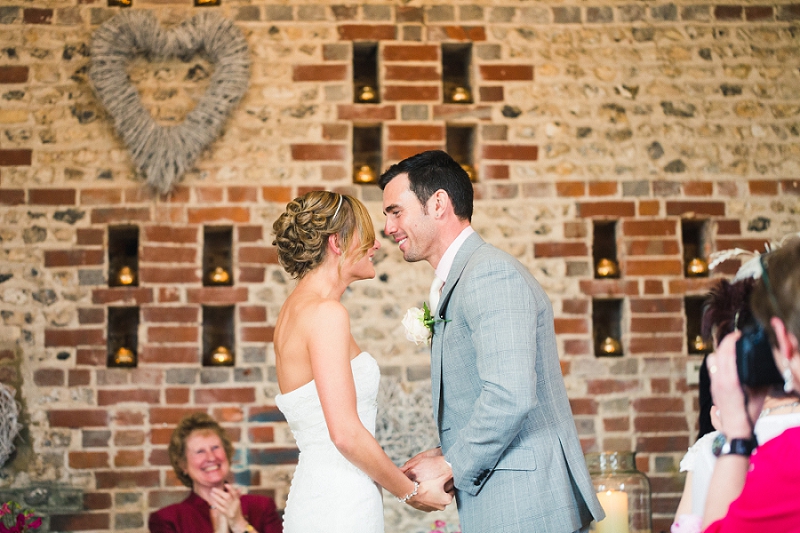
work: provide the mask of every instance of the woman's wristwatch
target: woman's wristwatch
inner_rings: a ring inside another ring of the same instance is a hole
[[[754,450],[757,448],[758,444],[756,437],[753,435],[746,439],[736,438],[728,440],[724,434],[719,433],[715,438],[712,444],[712,452],[717,457],[725,455],[739,455],[747,457],[751,456]]]
[[[247,523],[246,527],[243,530],[239,531],[233,530],[233,528],[230,529],[232,529],[234,533],[257,533],[257,531],[251,524]]]

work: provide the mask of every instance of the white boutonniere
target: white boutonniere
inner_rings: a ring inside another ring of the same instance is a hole
[[[406,331],[406,338],[418,345],[422,344],[429,345],[433,332],[433,325],[438,322],[447,322],[447,320],[433,318],[430,309],[424,301],[422,309],[415,307],[408,309],[402,321]]]

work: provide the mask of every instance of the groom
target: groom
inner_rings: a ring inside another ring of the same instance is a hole
[[[389,168],[380,178],[386,222],[384,232],[395,240],[407,262],[428,261],[444,284],[433,317],[443,319],[434,325],[431,350],[431,373],[434,416],[442,447],[423,452],[407,462],[403,470],[414,480],[451,473],[463,533],[528,533],[532,532],[565,533],[588,530],[590,520],[604,518],[587,471],[563,381],[557,352],[552,307],[545,293],[527,269],[513,257],[484,242],[470,225],[473,208],[473,187],[465,171],[444,151],[429,151],[412,156]]]

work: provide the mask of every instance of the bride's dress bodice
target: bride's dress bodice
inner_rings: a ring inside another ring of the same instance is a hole
[[[312,381],[294,390],[277,396],[274,400],[288,422],[300,451],[297,468],[293,477],[284,517],[284,533],[343,532],[383,532],[383,510],[380,490],[371,479],[340,454],[331,440],[323,413],[315,382]],[[356,390],[358,415],[363,425],[374,435],[380,375],[378,364],[368,353],[363,352],[350,361]]]

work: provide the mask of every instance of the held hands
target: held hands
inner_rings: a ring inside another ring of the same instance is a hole
[[[219,528],[215,528],[215,532],[220,531],[228,532],[228,527],[234,531],[244,531],[247,526],[247,522],[242,513],[240,498],[241,494],[240,491],[230,484],[225,483],[223,488],[216,487],[211,489],[210,495],[212,522],[216,512],[220,522],[224,522],[224,529]],[[214,521],[215,525],[218,521]]]
[[[419,482],[418,494],[407,502],[417,509],[428,512],[435,510],[442,510],[452,502],[454,490],[452,470],[445,460],[440,448],[435,448],[420,453],[405,463],[401,469],[410,479]]]

